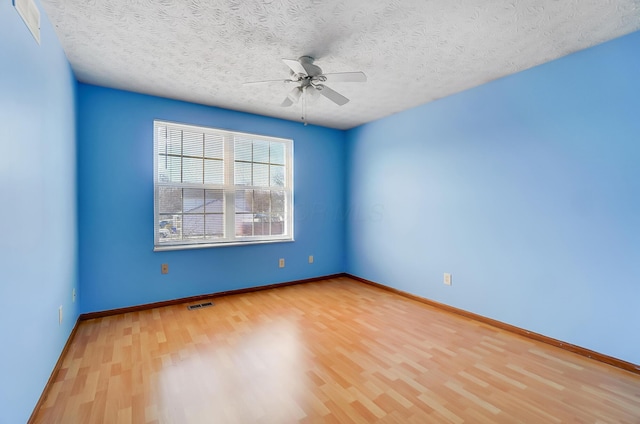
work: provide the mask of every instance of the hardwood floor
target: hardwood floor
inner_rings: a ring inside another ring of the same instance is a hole
[[[183,304],[81,322],[60,369],[34,420],[39,423],[396,423],[640,423],[640,376],[462,317],[446,313],[402,296],[343,277],[324,281],[211,299],[215,306],[191,311]]]

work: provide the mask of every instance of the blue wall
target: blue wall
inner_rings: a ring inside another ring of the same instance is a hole
[[[80,273],[83,312],[99,311],[184,297],[308,278],[344,272],[344,257],[345,230],[342,208],[344,204],[345,152],[345,132],[275,119],[87,85],[79,84],[78,93],[78,158]],[[153,252],[153,119],[208,126],[294,139],[295,242],[176,251]],[[170,271],[166,276],[160,273],[161,263],[168,263]],[[286,258],[286,268],[278,268],[278,258]],[[308,264],[308,255],[314,255],[315,264]]]
[[[38,400],[77,318],[77,302],[72,303],[72,289],[77,286],[75,79],[46,15],[41,16],[41,46],[37,44],[10,1],[1,1],[0,6],[0,164],[0,336],[3,345],[0,351],[0,423],[17,423],[26,422]],[[62,326],[58,324],[58,308],[62,304],[64,313]]]
[[[636,33],[494,82],[373,122],[348,132],[348,206],[347,271],[352,274],[639,364],[640,358],[640,216],[640,33]],[[443,272],[453,273],[453,286],[443,286]]]

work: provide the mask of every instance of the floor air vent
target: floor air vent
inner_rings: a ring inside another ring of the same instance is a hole
[[[204,302],[206,303],[194,304],[187,307],[190,310],[194,310],[212,306],[214,305],[213,302]]]

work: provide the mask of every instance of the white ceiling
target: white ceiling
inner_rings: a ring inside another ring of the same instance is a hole
[[[228,0],[42,0],[43,7],[52,22],[78,80],[87,83],[292,120],[301,120],[300,104],[284,109],[280,104],[292,86],[281,83],[244,86],[245,81],[288,78],[289,72],[281,58],[297,59],[301,55],[313,56],[324,72],[363,71],[368,75],[368,83],[335,83],[330,86],[351,99],[345,106],[338,106],[321,97],[307,108],[307,120],[314,124],[343,129],[347,129],[484,83],[604,42],[640,29],[640,0]]]

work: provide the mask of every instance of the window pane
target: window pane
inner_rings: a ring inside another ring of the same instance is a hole
[[[183,182],[194,183],[203,183],[203,159],[198,159],[183,157]]]
[[[223,153],[224,149],[223,138],[222,136],[218,135],[205,134],[205,157],[210,158],[214,158],[223,159]]]
[[[269,187],[269,165],[264,164],[260,164],[254,163],[253,166],[253,185],[258,186]]]
[[[269,220],[267,215],[258,218],[254,218],[253,228],[254,234],[255,235],[269,235],[270,233],[270,225]]]
[[[176,223],[174,219],[177,215],[159,215],[158,238],[160,242],[168,242],[178,240],[180,239],[180,234]]]
[[[256,190],[254,192],[254,203],[253,212],[264,214],[265,218],[270,212],[270,191]]]
[[[251,176],[252,170],[251,163],[235,162],[235,185],[251,185]]]
[[[284,221],[282,216],[280,215],[272,214],[271,219],[271,234],[274,235],[280,235],[284,234]]]
[[[205,217],[205,234],[209,237],[224,237],[224,220],[222,214],[206,214]]]
[[[170,175],[168,170],[169,166],[169,158],[165,155],[158,155],[157,162],[158,182],[170,182]]]
[[[200,214],[194,215],[183,215],[183,238],[202,238],[204,235],[204,215]]]
[[[161,214],[169,214],[180,213],[182,210],[182,189],[178,188],[160,186],[158,189],[158,212]]]
[[[157,139],[158,147],[157,145],[158,154],[166,154],[167,146],[167,127],[165,126],[159,126],[156,129],[157,133],[156,135]]]
[[[249,236],[253,235],[253,214],[249,213],[236,213],[235,218],[235,235],[238,237],[245,236]]]
[[[269,142],[265,141],[253,141],[253,162],[257,162],[268,163],[269,161]]]
[[[270,165],[270,185],[275,186],[284,187],[285,183],[284,166],[276,165]]]
[[[200,189],[183,189],[183,209],[184,213],[204,213],[204,190]]]
[[[203,157],[203,133],[198,133],[183,131],[183,150],[182,154],[188,156]]]
[[[182,131],[174,129],[170,129],[168,134],[167,149],[168,153],[171,154],[180,155],[181,153]]]
[[[224,210],[224,195],[223,190],[206,190],[205,195],[205,213],[222,213]]]
[[[278,215],[283,216],[285,209],[285,191],[271,191],[271,212]]]
[[[159,174],[159,180],[162,182],[181,182],[182,174],[182,161],[181,157],[168,156],[164,156],[159,158],[158,170]]]
[[[204,159],[204,184],[224,184],[224,175],[223,160],[214,160]]]
[[[271,142],[270,145],[270,163],[284,165],[285,163],[285,145],[282,143]]]
[[[235,197],[235,209],[236,213],[249,213],[253,211],[253,190],[237,190]]]
[[[252,161],[252,140],[244,138],[238,137],[235,140],[234,148],[235,156],[235,161],[248,161],[248,162]]]

